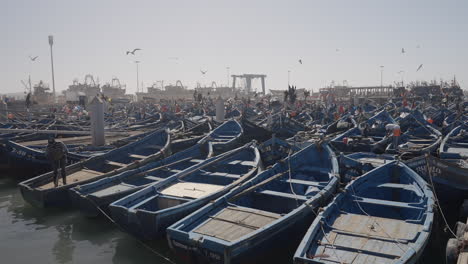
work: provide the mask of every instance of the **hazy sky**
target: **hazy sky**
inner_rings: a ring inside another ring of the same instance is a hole
[[[57,90],[65,90],[75,77],[82,81],[87,72],[93,74],[103,84],[115,76],[126,84],[129,92],[136,91],[136,74],[135,59],[141,60],[140,79],[146,87],[158,80],[164,80],[166,85],[179,80],[191,89],[199,82],[203,85],[210,85],[213,80],[219,85],[227,82],[227,66],[232,74],[261,73],[267,74],[266,84],[268,89],[286,89],[289,69],[291,73],[291,83],[314,90],[329,84],[333,80],[340,83],[345,79],[351,85],[380,85],[380,65],[384,65],[383,84],[391,84],[401,78],[397,71],[404,70],[404,80],[451,79],[455,74],[464,89],[468,82],[468,1],[399,0],[287,1],[201,0],[97,1],[1,0],[0,17],[0,93],[25,91],[19,80],[26,80],[30,72],[34,83],[41,79],[51,84],[50,57],[47,35],[53,34],[55,38],[54,53]],[[143,49],[136,57],[125,56],[125,50],[137,48]],[[32,64],[28,55],[40,57]],[[421,63],[425,64],[420,72],[415,71]],[[208,70],[207,74],[202,76],[199,69]],[[400,53],[403,47],[407,53]]]

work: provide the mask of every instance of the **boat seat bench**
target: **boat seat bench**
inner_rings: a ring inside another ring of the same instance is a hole
[[[150,176],[145,176],[145,178],[153,181],[160,181],[165,179],[163,178],[152,176],[148,175]]]
[[[295,179],[286,179],[284,182],[288,183],[297,184],[305,185],[310,186],[319,187],[323,188],[322,184],[318,182],[303,180]]]
[[[263,190],[258,193],[260,193],[266,195],[281,197],[285,198],[301,200],[306,201],[307,199],[307,197],[302,195],[296,195],[288,193],[280,192],[269,190]]]
[[[415,209],[422,210],[423,208],[418,207],[409,205],[408,203],[398,202],[388,200],[384,200],[368,198],[353,196],[355,198],[354,202],[361,203],[372,204],[385,206],[402,208]]]
[[[112,166],[120,167],[123,168],[121,167],[126,167],[127,165],[127,164],[116,162],[108,160],[106,160],[106,163]]]
[[[141,155],[135,154],[131,154],[128,156],[134,158],[139,159],[143,159],[141,160],[148,158],[148,156]]]

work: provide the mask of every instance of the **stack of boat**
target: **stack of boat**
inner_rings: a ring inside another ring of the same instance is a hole
[[[139,239],[150,240],[166,236],[169,246],[186,263],[256,263],[275,252],[281,252],[295,263],[420,263],[433,234],[437,231],[436,216],[444,211],[444,203],[461,205],[468,196],[468,125],[463,114],[451,108],[407,109],[393,103],[380,107],[367,104],[359,110],[350,109],[340,117],[323,125],[325,113],[316,114],[313,109],[303,109],[299,114],[272,108],[273,114],[260,107],[246,107],[241,111],[236,108],[227,114],[229,120],[221,124],[210,122],[206,114],[185,119],[155,112],[147,118],[130,125],[114,122],[114,128],[140,132],[115,145],[93,151],[74,151],[69,155],[70,163],[67,167],[67,183],[54,187],[52,171],[20,183],[21,193],[27,202],[40,207],[75,207],[89,217],[106,216],[121,228]],[[3,143],[4,155],[17,162],[47,165],[42,148],[10,140]],[[393,136],[385,127],[390,124],[400,126],[402,134],[396,146]],[[460,210],[468,215],[468,201]]]

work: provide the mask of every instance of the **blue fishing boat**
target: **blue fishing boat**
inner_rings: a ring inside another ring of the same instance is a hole
[[[440,159],[430,155],[425,155],[404,161],[406,165],[415,171],[429,183],[434,185],[439,200],[445,204],[458,204],[465,199],[468,199],[468,160],[460,159]]]
[[[339,119],[327,125],[323,126],[319,131],[325,135],[329,135],[338,133],[346,131],[354,127],[357,127],[357,124],[352,115],[349,114],[345,115]]]
[[[423,179],[416,173],[402,163],[394,161],[371,171],[353,181],[346,187],[345,191],[337,196],[318,216],[311,225],[297,249],[294,258],[294,263],[351,263],[355,264],[364,263],[417,263],[418,259],[429,241],[429,237],[432,229],[434,215],[433,210],[434,200],[432,191]]]
[[[170,177],[190,167],[200,163],[213,156],[213,149],[211,140],[216,137],[210,137],[211,133],[202,140],[186,144],[182,138],[182,142],[172,142],[171,149],[181,149],[176,145],[181,144],[187,148],[161,160],[155,161],[135,169],[126,171],[116,175],[78,186],[69,190],[73,204],[83,213],[87,216],[92,217],[98,216],[101,211],[108,213],[108,205],[122,198],[153,184]],[[221,128],[216,131],[218,138],[222,132],[227,132],[230,130]],[[231,123],[227,122],[221,126],[231,126]],[[218,142],[218,150],[221,150],[222,144]],[[227,141],[224,150],[228,150],[229,145]],[[190,131],[198,129],[198,125]],[[230,131],[227,135],[231,135]],[[188,135],[184,133],[184,137]]]
[[[54,187],[53,172],[46,173],[20,183],[19,185],[23,198],[29,203],[38,207],[71,207],[71,201],[68,190],[80,184],[88,183],[96,180],[114,175],[127,170],[136,168],[154,160],[160,159],[169,154],[170,148],[170,134],[165,130],[160,130],[154,132],[139,140],[108,152],[71,165],[66,167],[67,179],[67,184],[64,186],[61,178],[58,187]]]
[[[422,113],[415,109],[414,111],[404,114],[402,119],[399,120],[400,128],[403,133],[399,139],[398,146],[398,150],[395,149],[393,142],[390,142],[386,149],[386,153],[396,154],[397,153],[403,153],[402,159],[408,159],[427,153],[435,152],[442,141],[442,134],[431,124],[427,121]]]
[[[330,143],[335,149],[345,152],[383,152],[389,142],[390,138],[386,136],[385,126],[388,124],[396,124],[395,120],[384,110],[382,110],[358,126],[350,129],[331,140]]]
[[[451,131],[447,135],[443,140],[440,146],[439,151],[439,155],[441,159],[468,159],[468,122],[466,122],[461,125],[456,127]]]
[[[199,142],[202,143],[206,141],[210,141],[213,145],[213,149],[215,152],[222,151],[227,148],[234,148],[240,141],[244,132],[242,126],[238,121],[234,120],[230,120],[225,122],[221,125],[215,129],[208,135]]]
[[[44,151],[32,148],[7,140],[0,144],[0,155],[2,158],[1,164],[9,168],[10,171],[14,171],[14,175],[37,175],[51,171],[52,167]],[[70,152],[67,157],[67,166],[89,157],[89,155]]]
[[[342,154],[338,157],[340,168],[340,174],[342,182],[348,183],[355,178],[361,176],[366,173],[373,169],[388,163],[395,160],[395,156],[388,154],[378,154],[367,152],[357,152],[346,155]]]
[[[225,196],[209,204],[174,224],[167,229],[167,237],[169,245],[186,263],[254,263],[277,250],[282,250],[297,237],[301,237],[314,218],[314,210],[324,205],[330,200],[338,185],[338,164],[335,156],[329,145],[312,145],[292,155],[250,180],[240,187],[235,189]]]
[[[260,155],[255,143],[249,143],[241,147],[209,159],[182,171],[172,176],[112,203],[109,207],[113,220],[131,234],[143,239],[154,239],[162,236],[168,226],[213,200],[223,195],[257,173],[261,166]]]
[[[105,178],[86,184],[80,185],[74,188],[70,189],[70,195],[75,207],[79,208],[82,213],[89,217],[94,217],[99,215],[101,210],[108,214],[108,207],[111,203],[153,184],[170,177],[177,173],[202,162],[212,156],[212,145],[208,142],[203,144],[198,143],[182,151],[161,160],[153,162],[135,169],[126,171],[110,177]]]

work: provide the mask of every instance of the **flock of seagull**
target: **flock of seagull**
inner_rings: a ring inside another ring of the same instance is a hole
[[[422,69],[423,65],[424,64],[420,64],[416,70],[416,72],[417,72]],[[402,54],[405,54],[406,52],[404,48],[402,48],[401,51]],[[299,59],[298,61],[302,66],[303,62],[302,59]],[[399,74],[404,72],[405,71],[400,71],[398,72]],[[420,45],[417,45],[416,48],[420,48]],[[336,51],[337,52],[341,50],[337,48]]]
[[[135,52],[143,50],[139,48],[134,48],[132,51],[128,50],[126,51],[126,55],[135,55]],[[31,57],[33,56],[29,56],[29,57],[31,61],[35,61],[38,57],[39,56]],[[420,64],[417,69],[416,72],[420,71],[422,69],[423,65],[424,64]],[[207,70],[202,70],[200,69],[201,74],[204,75],[207,73]],[[169,59],[173,60],[177,60],[180,58],[176,57],[169,57]],[[402,48],[401,51],[402,54],[405,54],[406,52],[404,48]],[[298,61],[302,66],[303,62],[302,59],[299,59]],[[337,47],[336,52],[341,51]],[[416,48],[420,48],[419,44],[418,46],[417,44]],[[404,71],[400,71],[397,73],[401,73]]]

